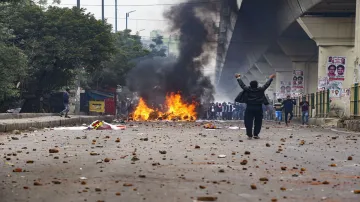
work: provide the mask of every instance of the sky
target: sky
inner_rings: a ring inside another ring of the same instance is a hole
[[[128,19],[128,29],[130,29],[135,33],[140,30],[140,36],[149,37],[152,30],[162,30],[166,32],[168,28],[166,19],[163,16],[164,11],[170,8],[172,4],[182,2],[185,0],[118,0],[118,31],[126,29],[126,13],[131,11],[136,10],[135,12],[131,13]],[[81,7],[84,8],[89,12],[93,14],[98,19],[102,19],[102,13],[101,8],[102,0],[81,0]],[[115,29],[115,0],[105,0],[105,17],[107,20],[107,22],[113,25],[113,29]],[[61,0],[61,7],[71,7],[76,6],[78,0]]]

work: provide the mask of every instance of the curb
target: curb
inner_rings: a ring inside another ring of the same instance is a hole
[[[17,123],[0,123],[0,132],[10,132],[16,130],[27,130],[31,128],[35,128],[39,129],[46,128],[51,128],[55,127],[68,126],[77,125],[85,123],[90,123],[97,120],[103,120],[107,122],[110,122],[114,120],[114,116],[93,116],[89,117],[83,116],[85,117],[78,117],[72,118],[47,121],[40,121]]]

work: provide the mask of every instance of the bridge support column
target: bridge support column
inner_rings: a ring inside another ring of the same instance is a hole
[[[330,112],[329,116],[341,116],[338,114],[333,113],[340,110],[331,110],[334,109],[340,109],[345,115],[349,115],[350,111],[350,96],[345,94],[354,82],[354,75],[355,65],[354,61],[356,61],[354,44],[355,34],[355,18],[341,18],[307,17],[302,17],[298,19],[299,23],[310,38],[314,40],[319,48],[318,61],[318,80],[328,79],[329,83],[326,88],[330,89],[330,100],[331,98]]]
[[[357,0],[356,3],[356,11],[355,30],[355,56],[354,67],[355,65],[354,74],[354,83],[359,83],[360,81],[360,77],[359,79],[360,73],[359,74],[360,68],[360,30],[360,0]]]

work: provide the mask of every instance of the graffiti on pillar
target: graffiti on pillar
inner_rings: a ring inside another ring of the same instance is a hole
[[[293,73],[292,90],[293,97],[294,96],[298,96],[302,94],[304,90],[304,77],[303,70],[294,70]]]
[[[346,65],[346,57],[334,56],[330,56],[329,58],[328,56],[327,69],[327,76],[329,77],[329,81],[344,81],[345,77]]]

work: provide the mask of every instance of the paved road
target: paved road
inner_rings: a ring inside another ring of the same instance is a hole
[[[137,202],[141,201],[162,202],[190,202],[197,201],[199,197],[208,196],[204,199],[224,202],[283,201],[302,201],[311,202],[316,201],[335,202],[360,201],[360,195],[353,192],[360,189],[360,171],[359,134],[341,133],[319,128],[304,128],[296,126],[289,128],[268,123],[264,129],[260,140],[247,140],[243,130],[232,130],[227,127],[236,123],[216,123],[223,129],[205,130],[202,123],[149,123],[143,124],[136,123],[124,131],[43,131],[18,135],[0,136],[0,153],[5,158],[1,161],[0,180],[0,202],[28,201],[33,202],[65,202],[76,201]],[[49,149],[58,149],[59,153],[49,153]],[[20,167],[23,172],[12,172]],[[225,158],[218,157],[226,154]],[[115,141],[120,137],[120,142]]]

